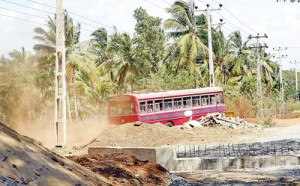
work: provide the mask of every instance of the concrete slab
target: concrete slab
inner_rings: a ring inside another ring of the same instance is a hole
[[[88,151],[89,154],[102,153],[102,154],[125,153],[136,157],[141,160],[149,160],[158,163],[165,168],[171,172],[190,172],[198,170],[218,170],[233,169],[256,168],[263,168],[271,166],[298,165],[300,165],[300,157],[295,155],[285,155],[263,156],[249,156],[233,157],[211,158],[177,158],[176,154],[176,150],[171,146],[155,148],[143,147],[102,147],[90,147]]]

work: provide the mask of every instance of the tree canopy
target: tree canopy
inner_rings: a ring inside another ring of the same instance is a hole
[[[133,34],[121,32],[116,28],[110,35],[105,28],[97,28],[90,34],[91,39],[80,43],[80,24],[75,24],[72,18],[66,13],[65,18],[66,25],[65,29],[67,54],[67,75],[69,104],[69,117],[83,118],[98,111],[99,100],[104,101],[110,96],[117,94],[123,94],[131,92],[139,92],[184,89],[199,87],[205,87],[209,85],[208,53],[207,48],[208,38],[206,18],[203,14],[195,15],[186,1],[177,0],[165,10],[171,17],[163,22],[161,18],[149,15],[146,10],[140,7],[133,12],[133,16],[136,22]],[[11,122],[12,124],[19,114],[26,118],[40,118],[47,114],[48,109],[53,110],[54,100],[54,90],[55,34],[56,30],[55,17],[49,17],[46,26],[34,29],[36,43],[33,48],[36,54],[31,54],[24,48],[16,49],[1,57],[0,62],[0,119]],[[266,108],[275,112],[279,105],[279,65],[271,60],[270,55],[263,50],[252,49],[249,45],[247,40],[243,40],[239,29],[226,36],[219,27],[212,26],[212,30],[214,70],[216,85],[224,88],[227,100],[247,99],[253,111],[255,111],[257,84],[257,63],[259,62],[261,66],[262,87],[263,97],[269,97],[263,102]],[[285,100],[294,100],[296,96],[295,85],[293,78],[294,71],[284,71]],[[257,61],[257,55],[260,55],[260,61]]]

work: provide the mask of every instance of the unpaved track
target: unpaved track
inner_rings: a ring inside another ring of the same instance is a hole
[[[142,146],[147,147],[155,147],[169,145],[208,145],[246,143],[260,142],[281,140],[288,139],[300,139],[300,118],[295,119],[275,120],[276,124],[274,127],[269,128],[265,128],[262,130],[250,129],[244,128],[232,129],[224,127],[218,127],[190,128],[174,127],[170,128],[160,124],[143,124],[140,126],[135,126],[132,124],[127,124],[104,130],[93,143],[88,146],[111,146],[134,147]]]
[[[300,186],[300,166],[286,166],[284,167],[275,167],[255,169],[230,170],[222,171],[215,170],[201,171],[197,171],[190,173],[179,173],[176,175],[185,178],[188,182],[195,183],[201,183],[201,185],[234,185],[238,186],[243,185],[295,185]]]

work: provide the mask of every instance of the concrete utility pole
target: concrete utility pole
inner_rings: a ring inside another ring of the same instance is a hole
[[[56,147],[66,147],[66,70],[65,66],[66,62],[65,61],[66,57],[65,46],[65,26],[64,20],[65,16],[64,11],[64,5],[63,0],[57,0],[56,3],[56,50],[55,73],[55,99],[54,122],[54,129],[55,143],[54,143]]]
[[[296,91],[296,102],[299,103],[299,96],[298,81],[297,67],[297,63],[298,65],[300,62],[299,62],[295,60],[294,62],[291,61],[289,62],[295,65],[294,71],[295,69],[295,77]]]
[[[219,7],[221,8],[216,9],[212,9],[208,3],[207,5],[207,9],[202,10],[198,10],[198,11],[205,12],[207,18],[208,28],[208,41],[209,59],[209,73],[210,87],[211,87],[215,86],[214,79],[214,75],[213,58],[212,42],[211,27],[211,13],[214,11],[221,10],[221,9],[223,5],[221,4],[219,4]]]
[[[284,93],[283,79],[282,74],[282,60],[281,62],[282,58],[284,58],[288,56],[286,55],[281,55],[281,51],[286,50],[287,50],[287,47],[282,48],[280,47],[276,48],[278,49],[273,48],[274,51],[278,51],[278,57],[277,57],[279,60],[279,64],[280,70],[279,68],[280,82],[280,116],[282,116],[284,114],[285,110]]]
[[[221,34],[222,30],[221,26],[225,24],[225,22],[223,22],[223,19],[220,19],[220,23],[216,24],[219,26],[219,31]]]
[[[261,63],[260,54],[261,48],[267,48],[267,46],[266,45],[262,46],[259,45],[259,39],[263,38],[267,38],[269,37],[265,34],[262,36],[258,35],[260,34],[258,32],[257,36],[255,36],[249,35],[249,39],[255,38],[257,40],[256,42],[256,46],[254,47],[249,47],[252,48],[257,48],[257,98],[258,102],[257,107],[257,117],[263,118],[263,113],[262,96],[262,92],[261,75]]]

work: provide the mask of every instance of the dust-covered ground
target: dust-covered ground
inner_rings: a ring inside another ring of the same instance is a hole
[[[190,173],[178,173],[177,176],[185,179],[181,180],[177,178],[177,183],[182,186],[195,185],[228,185],[233,186],[231,185],[238,186],[245,185],[250,186],[263,185],[261,186],[268,185],[295,185],[300,186],[300,166],[284,166],[282,167],[274,167],[254,169],[227,170],[226,171],[216,170],[197,171]]]
[[[7,185],[12,186],[16,185],[20,186],[31,185],[71,185],[111,185],[111,182],[103,176],[95,173],[71,161],[64,157],[60,156],[45,148],[38,142],[30,138],[21,135],[9,128],[0,122],[0,185]]]
[[[110,127],[107,123],[106,117],[96,116],[92,116],[83,120],[67,120],[67,148],[71,149],[75,146],[80,146],[88,143],[102,132]],[[30,122],[20,119],[11,127],[16,131],[21,134],[35,139],[40,142],[46,147],[51,149],[54,148],[54,142],[55,144],[54,136],[55,132],[54,131],[54,121],[48,117],[48,118],[40,120]],[[58,131],[61,131],[60,127]]]
[[[288,119],[278,119],[274,120],[275,126],[267,128],[263,128],[263,130],[245,128],[241,127],[236,129],[232,129],[227,127],[208,127],[198,128],[176,127],[167,127],[159,123],[153,124],[148,124],[144,123],[138,127],[131,123],[117,126],[108,125],[104,118],[98,118],[94,117],[84,121],[74,122],[67,121],[67,148],[63,150],[74,153],[83,146],[85,150],[90,146],[112,146],[135,147],[141,146],[148,147],[153,147],[182,144],[187,145],[212,145],[233,143],[245,143],[271,141],[290,139],[300,139],[300,118]],[[14,129],[21,134],[31,137],[40,142],[47,148],[54,148],[54,128],[53,121],[45,121],[42,123],[37,122],[33,123],[20,123],[15,126]],[[83,153],[87,153],[87,151],[80,151]]]
[[[178,127],[167,127],[161,124],[148,124],[144,123],[137,126],[131,123],[118,126],[109,126],[98,120],[83,123],[73,123],[68,125],[68,143],[67,148],[63,149],[51,149],[55,152],[64,156],[74,156],[72,160],[84,166],[85,161],[95,161],[101,167],[94,167],[97,173],[102,172],[106,170],[102,176],[113,170],[115,174],[121,176],[125,173],[125,178],[120,182],[114,182],[122,185],[139,184],[144,184],[143,178],[139,178],[139,173],[135,176],[133,182],[127,180],[126,175],[135,175],[127,173],[125,168],[127,167],[126,163],[130,162],[128,158],[120,158],[121,162],[124,161],[121,169],[110,165],[105,168],[102,161],[110,161],[109,158],[104,158],[99,162],[96,158],[85,156],[78,156],[85,154],[90,146],[112,146],[135,147],[139,146],[148,147],[155,147],[169,145],[208,145],[246,143],[271,141],[295,139],[300,139],[300,118],[288,119],[274,120],[275,126],[268,128],[259,129],[255,128],[252,129],[240,127],[233,129],[226,127],[206,127],[200,128]],[[225,170],[227,171],[201,171],[190,173],[179,173],[176,175],[185,178],[178,182],[178,177],[174,176],[173,185],[249,185],[298,185],[300,178],[300,169],[298,165],[293,167],[273,167],[269,169]],[[19,128],[21,133],[32,137],[41,142],[50,148],[52,148],[54,139],[53,123],[49,121],[49,124],[40,123],[36,125],[28,126],[25,128]],[[117,179],[107,176],[108,181],[118,181]],[[158,185],[164,185],[166,182],[164,178],[159,178],[163,180]],[[133,160],[139,165],[144,164],[137,160]],[[116,163],[118,158],[111,161]],[[137,170],[135,166],[131,171]],[[87,166],[90,170],[94,169]]]
[[[132,156],[124,154],[104,155],[99,154],[95,155],[70,156],[67,158],[59,155],[42,146],[42,144],[29,137],[23,136],[6,126],[0,122],[0,186],[10,186],[43,185],[56,186],[61,185],[66,186],[101,185],[168,185],[170,179],[170,175],[167,170],[160,165],[150,161],[141,161]]]
[[[209,145],[245,143],[272,141],[288,139],[300,139],[300,118],[296,119],[275,120],[276,124],[274,127],[259,129],[256,128],[252,129],[241,127],[236,129],[232,129],[227,127],[203,127],[201,128],[197,127],[193,128],[181,127],[167,127],[161,124],[143,124],[139,126],[135,126],[134,124],[128,124],[117,126],[113,128],[107,129],[100,133],[96,140],[88,146],[115,146],[136,147],[140,146],[149,147],[155,147],[169,145]]]

